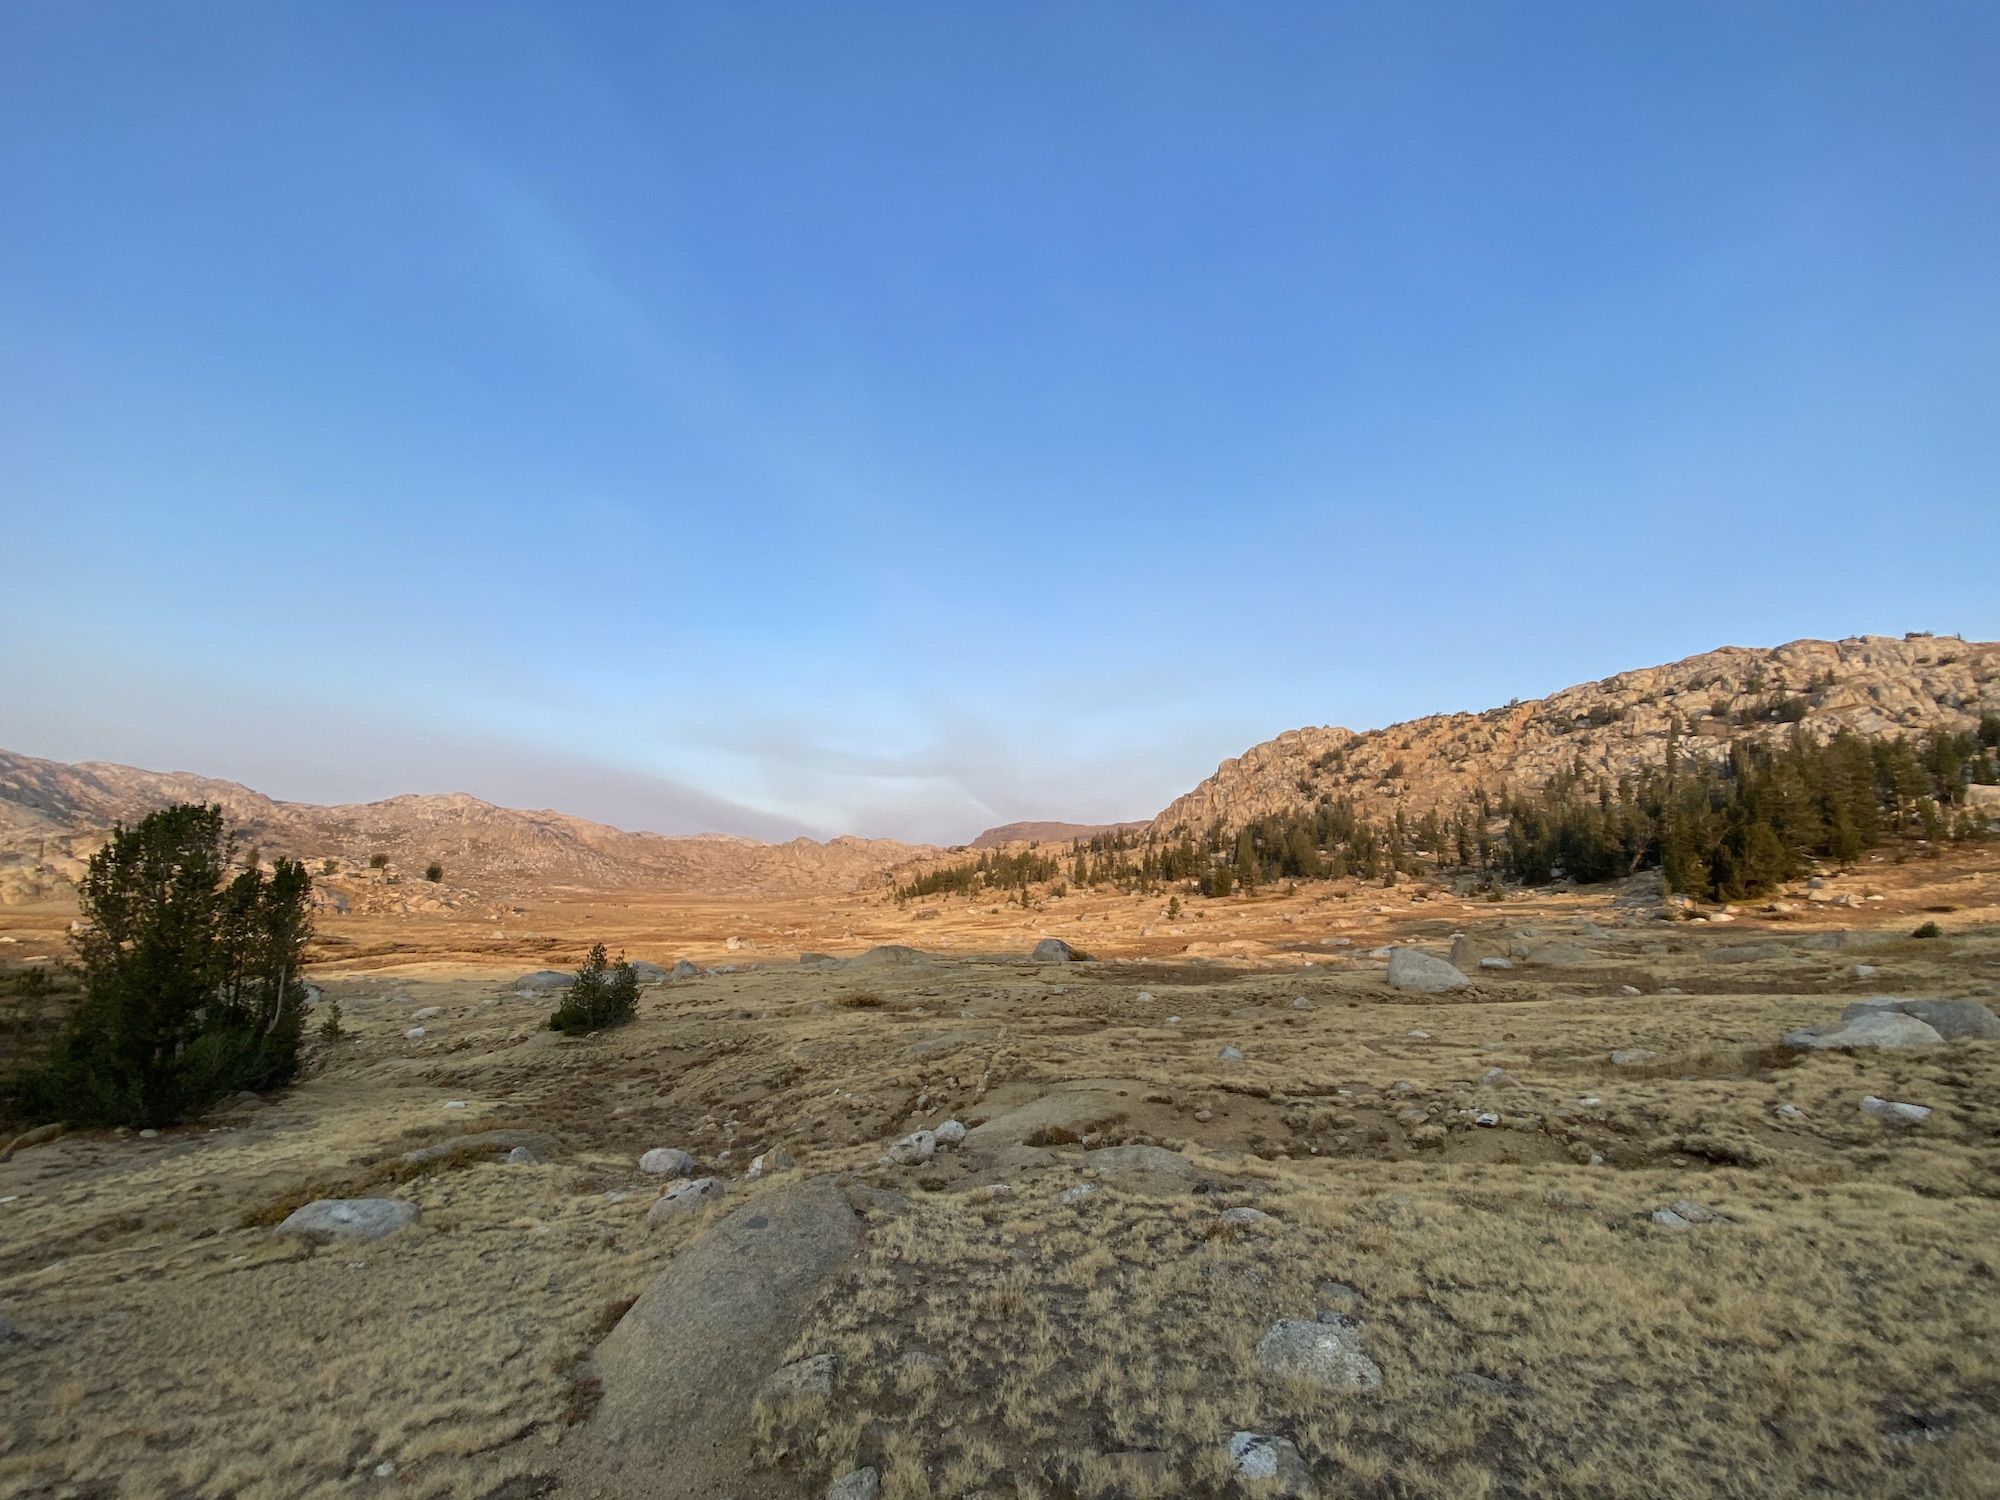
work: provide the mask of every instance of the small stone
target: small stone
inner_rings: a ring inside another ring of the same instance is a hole
[[[1226,1045],[1218,1051],[1218,1059],[1224,1061],[1241,1061],[1244,1057],[1243,1052],[1237,1047],[1233,1045]]]
[[[1301,995],[1295,997],[1291,1002],[1291,1008],[1295,1010],[1305,1010],[1309,1008],[1309,1002],[1305,996]]]
[[[1237,1206],[1225,1210],[1221,1216],[1221,1222],[1233,1226],[1247,1226],[1270,1222],[1270,1215],[1253,1207],[1245,1206]]]
[[[1425,1030],[1419,1029],[1412,1029],[1405,1034],[1410,1038],[1421,1040],[1427,1040],[1431,1039],[1431,1033]]]
[[[444,1103],[443,1108],[450,1110],[461,1110],[468,1107],[467,1101],[461,1100],[451,1100]]]
[[[1056,1201],[1062,1205],[1068,1206],[1077,1204],[1098,1193],[1100,1189],[1096,1183],[1078,1183],[1059,1194]]]
[[[1497,956],[1486,956],[1479,959],[1479,967],[1483,970],[1498,971],[1511,969],[1514,965],[1509,958]]]
[[[396,1464],[392,1461],[384,1461],[375,1466],[372,1472],[377,1479],[386,1479],[392,1477],[396,1472]]]
[[[1153,1002],[1154,997],[1150,991],[1140,990],[1135,997],[1136,1002],[1143,1004]]]
[[[425,1006],[411,1013],[410,1019],[414,1022],[422,1022],[436,1017],[442,1014],[442,1006]]]
[[[160,1132],[157,1128],[142,1128],[138,1133],[139,1138],[144,1139],[156,1139],[160,1136]]]
[[[539,1163],[539,1159],[533,1151],[524,1146],[516,1146],[510,1150],[505,1158],[506,1164],[521,1165],[533,1165]]]
[[[1778,1118],[1789,1121],[1797,1121],[1806,1118],[1805,1113],[1795,1105],[1788,1102],[1779,1104],[1774,1112]]]
[[[1644,1048],[1627,1048],[1613,1051],[1610,1055],[1610,1061],[1616,1066],[1624,1067],[1639,1066],[1652,1062],[1657,1058],[1657,1052]]]
[[[932,1132],[938,1144],[943,1145],[955,1146],[964,1141],[968,1128],[956,1118],[945,1121]]]
[[[1639,988],[1628,984],[1620,985],[1620,995],[1627,997],[1636,997],[1642,994]]]
[[[1697,1201],[1683,1198],[1675,1201],[1667,1206],[1670,1211],[1688,1224],[1704,1224],[1724,1222],[1723,1216]]]
[[[427,1030],[421,1025],[408,1028],[404,1033],[405,1039],[416,1040],[424,1038]]]
[[[1180,1015],[1172,1015],[1167,1018],[1165,1024],[1172,1025],[1180,1024],[1181,1019]]]
[[[1486,1069],[1479,1079],[1480,1087],[1497,1089],[1519,1087],[1518,1080],[1507,1070],[1497,1067]]]
[[[1476,1125],[1483,1127],[1495,1127],[1500,1124],[1501,1118],[1497,1112],[1485,1111],[1475,1115],[1474,1120]]]
[[[1689,1221],[1668,1208],[1660,1208],[1653,1211],[1650,1217],[1653,1224],[1670,1229],[1683,1229],[1691,1227]]]
[[[759,1179],[773,1172],[790,1169],[797,1164],[790,1152],[782,1148],[773,1148],[752,1158],[746,1174],[751,1179]]]
[[[650,1175],[674,1177],[685,1177],[691,1172],[695,1164],[692,1156],[686,1151],[676,1148],[659,1147],[650,1149],[639,1158],[638,1165],[641,1171]]]
[[[761,1400],[774,1403],[805,1399],[823,1399],[831,1396],[837,1387],[843,1368],[840,1356],[830,1353],[820,1353],[803,1358],[781,1367],[766,1380],[761,1390]]]

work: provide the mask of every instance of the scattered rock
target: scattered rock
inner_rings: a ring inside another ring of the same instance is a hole
[[[420,1008],[411,1013],[410,1019],[414,1022],[422,1022],[436,1017],[442,1014],[442,1007],[433,1005]]]
[[[1504,958],[1506,951],[1505,943],[1496,939],[1475,937],[1464,933],[1454,935],[1448,958],[1449,963],[1463,972],[1475,966],[1483,966],[1487,958]]]
[[[1788,1102],[1777,1105],[1774,1112],[1777,1118],[1793,1122],[1805,1119],[1805,1112]]]
[[[694,1169],[694,1159],[687,1151],[676,1148],[659,1147],[650,1149],[639,1158],[638,1165],[640,1170],[650,1175],[674,1177],[685,1177]]]
[[[698,966],[685,959],[679,959],[667,970],[667,979],[674,981],[679,981],[697,978],[701,972]]]
[[[1493,1066],[1480,1075],[1479,1086],[1483,1088],[1502,1089],[1519,1087],[1518,1079],[1505,1069]]]
[[[1613,1065],[1623,1067],[1641,1066],[1656,1061],[1657,1053],[1651,1049],[1641,1048],[1627,1048],[1613,1051],[1609,1057]]]
[[[1497,1112],[1485,1111],[1474,1115],[1474,1122],[1477,1126],[1489,1128],[1496,1127],[1501,1124],[1501,1117]]]
[[[1253,1207],[1245,1206],[1237,1206],[1225,1210],[1221,1216],[1221,1222],[1227,1225],[1244,1227],[1271,1222],[1271,1215]]]
[[[320,1243],[341,1240],[371,1241],[385,1237],[415,1222],[420,1215],[416,1204],[407,1201],[381,1198],[315,1200],[300,1207],[277,1226],[277,1233]]]
[[[1471,982],[1463,972],[1445,960],[1416,949],[1398,946],[1390,949],[1387,981],[1393,988],[1426,993],[1436,993],[1468,987]]]
[[[1687,1199],[1679,1199],[1667,1206],[1653,1211],[1650,1217],[1653,1224],[1672,1229],[1727,1222],[1726,1218],[1699,1202]]]
[[[1276,1322],[1254,1349],[1259,1367],[1279,1376],[1304,1380],[1331,1389],[1372,1390],[1381,1387],[1381,1369],[1361,1348],[1358,1329],[1299,1319],[1283,1319]]]
[[[955,1146],[963,1142],[967,1134],[967,1129],[963,1123],[954,1118],[946,1121],[936,1127],[933,1133],[938,1145]]]
[[[1479,959],[1479,967],[1483,970],[1495,971],[1510,970],[1513,966],[1511,959],[1497,956],[1490,956]]]
[[[1241,1049],[1232,1044],[1221,1047],[1217,1055],[1220,1061],[1240,1061],[1244,1059],[1244,1054]]]
[[[791,1169],[797,1163],[792,1154],[783,1148],[773,1148],[752,1158],[746,1173],[747,1178],[755,1180],[774,1172]]]
[[[1870,1116],[1893,1124],[1910,1124],[1922,1122],[1932,1114],[1932,1108],[1910,1103],[1886,1100],[1872,1095],[1864,1096],[1860,1103],[1861,1110]]]
[[[1095,1183],[1087,1182],[1077,1184],[1061,1192],[1056,1200],[1060,1205],[1069,1206],[1080,1203],[1099,1192],[1101,1188]]]
[[[1228,1453],[1236,1475],[1253,1487],[1255,1493],[1291,1500],[1307,1500],[1316,1493],[1308,1468],[1295,1445],[1288,1439],[1247,1431],[1237,1431],[1229,1440]]]
[[[1196,1173],[1193,1163],[1179,1153],[1159,1146],[1135,1144],[1090,1150],[1083,1155],[1083,1165],[1101,1179],[1132,1189],[1171,1192],[1183,1189],[1195,1181]]]
[[[668,1186],[648,1210],[646,1220],[648,1227],[657,1227],[708,1202],[719,1199],[724,1192],[721,1183],[712,1176],[677,1181]]]
[[[413,1026],[405,1030],[404,1035],[405,1039],[416,1040],[424,1038],[427,1030],[422,1026]]]

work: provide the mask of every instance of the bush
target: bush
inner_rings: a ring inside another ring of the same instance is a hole
[[[424,877],[428,882],[435,883],[441,882],[444,872],[441,863],[432,862],[425,870]]]
[[[381,851],[371,855],[369,861],[369,868],[376,870],[385,869],[389,863],[389,856]]]
[[[1911,937],[1918,939],[1933,939],[1943,937],[1943,931],[1935,921],[1927,921],[1912,932]]]
[[[621,958],[616,964],[608,962],[604,944],[595,945],[548,1023],[549,1029],[571,1035],[586,1034],[630,1021],[637,1012],[637,978],[630,965]]]
[[[156,1126],[187,1118],[228,1094],[285,1083],[296,1073],[306,997],[300,969],[309,932],[310,879],[300,862],[278,859],[269,874],[251,867],[230,876],[234,853],[217,806],[178,804],[154,812],[131,828],[115,825],[110,841],[93,857],[78,893],[82,919],[74,950],[83,996],[56,1039],[47,1066],[23,1079],[16,1096],[22,1114],[78,1124]]]

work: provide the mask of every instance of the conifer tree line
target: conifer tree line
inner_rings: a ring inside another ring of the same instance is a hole
[[[1845,729],[1822,741],[1801,725],[1780,743],[1736,738],[1718,755],[1688,750],[1677,721],[1669,731],[1664,765],[1615,780],[1591,776],[1579,761],[1533,793],[1481,792],[1454,811],[1369,819],[1351,799],[1321,792],[1310,803],[1228,830],[1218,823],[1202,833],[1109,832],[1073,842],[1067,861],[1029,852],[987,851],[976,861],[929,871],[896,890],[898,900],[999,891],[1019,892],[1058,879],[1079,889],[1106,885],[1141,894],[1176,887],[1214,898],[1280,881],[1351,877],[1393,885],[1400,878],[1454,870],[1479,872],[1537,885],[1562,877],[1588,884],[1659,868],[1670,890],[1703,899],[1748,899],[1798,875],[1812,858],[1848,863],[1889,842],[1923,839],[1934,853],[1946,842],[1985,836],[1984,823],[1966,809],[1967,786],[2000,784],[2000,715],[1987,714],[1970,733],[1938,732],[1922,738],[1869,739]]]

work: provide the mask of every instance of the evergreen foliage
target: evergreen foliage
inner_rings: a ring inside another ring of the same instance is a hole
[[[130,828],[118,824],[78,889],[83,923],[74,944],[82,997],[57,1038],[47,1065],[21,1081],[15,1099],[23,1115],[79,1124],[157,1126],[193,1116],[228,1093],[283,1084],[296,1074],[306,998],[300,970],[309,930],[310,879],[301,863],[279,858],[268,874],[256,867],[232,873],[233,853],[218,807],[182,803],[155,811]]]
[[[594,1032],[633,1020],[637,1006],[637,981],[635,972],[623,958],[615,963],[609,962],[604,944],[595,945],[548,1023],[548,1029],[572,1035]]]

